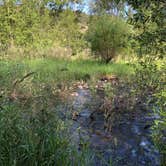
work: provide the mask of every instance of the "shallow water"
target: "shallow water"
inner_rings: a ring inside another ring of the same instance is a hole
[[[111,132],[105,131],[104,126],[104,117],[103,112],[99,112],[98,109],[102,102],[103,97],[101,93],[94,98],[91,94],[90,90],[81,88],[77,90],[77,95],[73,102],[73,110],[79,112],[79,115],[75,121],[73,121],[73,125],[71,131],[73,139],[79,147],[79,141],[83,139],[85,142],[89,142],[91,148],[95,153],[94,166],[103,166],[110,165],[110,163],[115,166],[160,166],[160,154],[155,148],[150,137],[151,132],[150,127],[155,117],[156,116],[151,116],[144,112],[140,114],[133,118],[128,118],[128,116],[124,114],[124,117],[117,127],[114,127]]]

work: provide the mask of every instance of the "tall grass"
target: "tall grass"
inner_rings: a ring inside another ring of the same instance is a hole
[[[133,68],[123,63],[117,63],[107,64],[107,65],[97,61],[91,60],[76,60],[54,59],[33,59],[35,60],[30,60],[18,61],[20,60],[12,61],[6,61],[0,62],[0,74],[3,79],[0,80],[10,82],[12,78],[13,79],[19,77],[27,72],[33,71],[36,72],[35,76],[34,81],[43,82],[66,82],[70,81],[71,82],[77,80],[82,80],[80,79],[86,80],[90,78],[91,77],[95,77],[100,74],[115,74],[119,76],[123,76],[128,75],[133,73]]]
[[[7,166],[14,166],[12,165],[20,166],[24,165],[31,166],[49,166],[56,165],[60,166],[71,165],[86,165],[90,164],[90,160],[93,157],[86,147],[79,152],[72,144],[66,124],[62,120],[58,118],[55,111],[50,111],[46,109],[39,109],[34,111],[31,107],[25,110],[21,109],[16,103],[3,103],[0,110],[0,126],[1,130],[0,135],[0,165]]]
[[[22,61],[18,60],[13,61],[5,60],[0,60],[0,126],[1,130],[0,135],[0,165],[7,166],[20,166],[24,165],[41,166],[48,166],[55,165],[59,166],[74,165],[92,165],[93,154],[86,145],[80,151],[74,146],[70,136],[69,128],[70,124],[59,116],[59,115],[63,110],[58,109],[59,101],[58,84],[64,84],[67,86],[73,82],[79,80],[88,80],[96,77],[101,74],[116,74],[120,76],[127,75],[132,72],[131,68],[124,64],[112,64],[106,65],[93,60],[76,60],[54,59],[42,59],[26,60]],[[32,71],[35,73],[24,79],[26,80],[20,81],[24,76]],[[13,86],[18,79],[20,82],[15,86]],[[15,97],[13,100],[12,96],[14,92]]]

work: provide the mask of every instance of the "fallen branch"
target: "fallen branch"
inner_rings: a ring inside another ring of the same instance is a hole
[[[5,109],[0,105],[0,111]]]
[[[20,79],[15,80],[13,84],[13,89],[15,89],[16,85],[21,83],[22,82],[27,78],[35,73],[36,72],[31,72],[29,73],[28,73]]]

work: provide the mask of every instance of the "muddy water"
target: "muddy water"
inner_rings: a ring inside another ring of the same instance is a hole
[[[111,164],[114,166],[160,166],[159,156],[160,158],[159,152],[155,148],[151,140],[150,136],[151,132],[150,127],[154,119],[159,117],[155,116],[151,116],[146,113],[142,113],[138,115],[133,118],[128,118],[128,116],[124,114],[124,117],[118,126],[118,127],[113,128],[111,132],[105,131],[104,126],[104,117],[103,112],[98,111],[98,109],[101,104],[104,97],[102,93],[94,98],[88,89],[78,89],[77,94],[73,103],[73,110],[78,112],[77,118],[73,121],[72,134],[73,139],[78,146],[78,149],[80,144],[80,140],[84,140],[84,141],[89,143],[91,148],[95,153],[94,166],[106,166]]]

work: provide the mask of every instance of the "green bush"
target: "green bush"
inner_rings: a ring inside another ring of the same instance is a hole
[[[155,123],[154,123],[152,136],[154,141],[154,143],[160,152],[161,154],[161,165],[165,166],[164,165],[166,162],[166,157],[165,159],[166,153],[166,143],[165,145],[166,137],[165,133],[166,131],[166,86],[164,86],[162,90],[154,95],[157,100],[155,104],[154,111],[156,113],[160,116],[160,119],[155,120]]]
[[[135,73],[136,79],[132,82],[134,89],[134,94],[137,95],[137,100],[145,102],[147,106],[149,109],[153,109],[154,113],[154,114],[159,116],[159,118],[154,120],[154,124],[152,128],[153,129],[152,136],[155,145],[158,149],[161,155],[161,165],[165,165],[166,161],[165,157],[166,153],[166,146],[165,142],[166,138],[165,136],[166,128],[166,98],[165,71],[165,65],[162,61],[158,61],[151,57],[149,57],[145,56],[144,58],[139,60],[139,65],[135,66]]]
[[[124,21],[117,17],[116,17],[104,15],[94,18],[89,26],[89,29],[87,33],[87,40],[90,42],[92,51],[93,52],[99,57],[107,63],[111,61],[127,44],[127,39],[129,32],[129,28],[127,24]]]
[[[5,54],[16,49],[20,50],[26,54],[30,54],[30,52],[34,51],[31,56],[35,56],[35,52],[40,51],[44,49],[53,48],[58,45],[60,45],[68,49],[68,50],[72,50],[72,54],[74,55],[82,51],[86,47],[86,43],[84,39],[83,40],[83,35],[80,31],[80,26],[77,20],[77,15],[69,9],[62,11],[57,16],[53,17],[52,15],[52,11],[44,7],[46,2],[46,0],[39,4],[38,1],[23,1],[21,5],[16,5],[13,0],[8,0],[4,4],[0,6],[0,48],[1,52],[5,53]],[[63,2],[58,2],[61,3]]]
[[[159,69],[159,65],[155,62],[155,60],[149,57],[145,57],[141,59],[139,59],[138,63],[135,67],[135,71],[136,77],[134,85],[135,85],[135,90],[143,97],[147,97],[147,99],[149,95],[153,95],[155,93],[160,91],[161,89],[161,84],[163,80],[163,70],[161,69]]]

